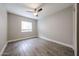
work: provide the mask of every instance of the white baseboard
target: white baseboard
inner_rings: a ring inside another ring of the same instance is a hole
[[[31,38],[35,38],[35,36],[33,36],[31,37],[22,38],[16,39],[8,40],[8,42],[12,42],[16,41],[23,40]]]
[[[1,51],[0,50],[0,55],[1,57],[7,45],[7,42],[3,47]]]
[[[74,50],[73,46],[68,44],[57,41],[51,39],[41,36],[38,37],[40,38],[53,42],[66,46],[72,48]]]

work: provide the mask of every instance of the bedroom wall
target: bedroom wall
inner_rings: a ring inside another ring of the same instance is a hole
[[[58,12],[57,12],[54,14],[44,17],[41,19],[39,19],[38,23],[38,27],[39,37],[46,38],[48,38],[48,40],[62,43],[70,47],[73,47],[73,7],[71,6],[69,7],[64,9]]]
[[[2,54],[3,50],[5,47],[7,43],[7,12],[5,6],[2,4],[0,4],[0,56]]]
[[[20,16],[14,14],[8,13],[8,40],[14,40],[22,38],[35,37],[39,36],[38,35],[37,30],[37,20],[33,19]],[[21,32],[21,21],[27,21],[32,22],[33,31],[31,32]]]

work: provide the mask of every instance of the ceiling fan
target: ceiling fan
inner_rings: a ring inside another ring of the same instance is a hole
[[[28,12],[33,13],[34,16],[38,17],[38,13],[42,11],[44,9],[40,8],[38,9],[36,8],[33,10],[25,11]]]

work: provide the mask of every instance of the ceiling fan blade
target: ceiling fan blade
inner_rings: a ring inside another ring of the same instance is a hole
[[[42,11],[42,8],[41,8],[37,10],[39,11],[38,12]]]

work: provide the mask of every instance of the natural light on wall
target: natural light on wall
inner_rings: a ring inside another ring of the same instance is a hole
[[[22,21],[21,22],[21,32],[32,32],[32,22]]]

